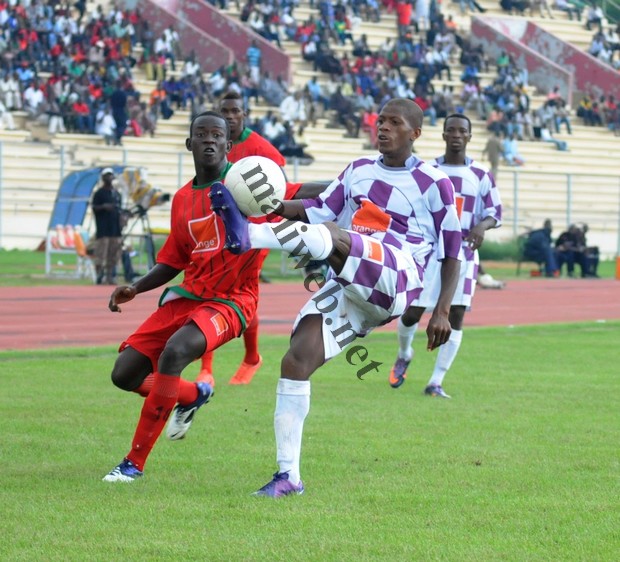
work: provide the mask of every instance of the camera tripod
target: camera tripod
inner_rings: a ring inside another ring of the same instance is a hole
[[[156,263],[155,256],[155,247],[151,228],[147,210],[140,205],[137,205],[129,211],[130,215],[133,220],[128,227],[123,235],[123,243],[132,233],[139,223],[141,226],[142,233],[140,237],[144,244],[144,251],[147,257],[147,263],[149,271]]]

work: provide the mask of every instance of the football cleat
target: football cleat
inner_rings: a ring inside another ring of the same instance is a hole
[[[126,458],[101,480],[105,482],[131,482],[143,476],[143,472],[138,469],[131,461]]]
[[[170,440],[178,440],[183,438],[191,426],[196,412],[199,408],[208,402],[214,393],[212,388],[207,382],[196,382],[198,389],[198,396],[196,400],[190,404],[184,406],[177,404],[173,411],[167,426],[166,435]]]
[[[390,370],[389,381],[390,385],[394,388],[398,388],[405,382],[406,376],[406,371],[409,365],[410,361],[405,359],[397,358],[397,359],[391,371]]]
[[[452,397],[446,393],[443,389],[441,385],[429,385],[424,389],[424,394],[430,396],[435,397],[439,397],[449,399]]]
[[[234,385],[240,385],[249,384],[256,373],[261,366],[263,362],[262,358],[259,354],[259,361],[255,364],[249,364],[244,361],[240,366],[234,376],[229,380],[229,384]]]
[[[220,182],[216,182],[211,187],[210,198],[211,196],[211,208],[222,220],[224,224],[226,233],[225,240],[225,246],[232,254],[240,254],[250,250],[250,245],[248,223],[247,217],[240,211],[233,197],[226,187]]]
[[[204,370],[201,370],[196,378],[196,382],[205,382],[208,384],[214,389],[215,384],[215,380],[213,375],[210,371],[206,370],[202,369]]]
[[[293,494],[300,495],[304,493],[304,487],[302,482],[300,481],[298,485],[293,484],[288,480],[289,476],[288,472],[282,473],[277,472],[274,475],[272,480],[267,484],[251,495],[277,498]]]

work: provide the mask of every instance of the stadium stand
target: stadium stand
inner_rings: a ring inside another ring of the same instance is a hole
[[[189,110],[175,108],[169,119],[158,118],[154,136],[124,136],[121,146],[107,146],[101,136],[73,132],[49,134],[45,126],[31,124],[24,111],[13,111],[18,131],[0,130],[2,145],[2,247],[36,247],[45,234],[50,211],[62,176],[84,167],[117,164],[148,166],[150,182],[171,193],[192,173],[191,156],[182,149],[190,114]],[[501,162],[499,178],[506,211],[506,226],[496,236],[511,237],[549,217],[558,225],[577,220],[591,224],[590,238],[608,255],[615,254],[618,225],[618,197],[619,181],[616,162],[620,161],[620,139],[605,128],[584,126],[572,111],[572,135],[562,132],[555,136],[569,143],[569,152],[557,152],[552,145],[524,140],[519,145],[527,164],[518,171]],[[301,166],[290,160],[286,170],[289,176],[300,181],[333,178],[345,163],[362,154],[372,154],[368,136],[362,132],[358,138],[350,138],[343,127],[334,126],[334,113],[319,111],[298,140],[315,159],[310,166]],[[395,13],[382,9],[379,21],[366,21],[363,17],[355,18],[351,31],[353,41],[365,34],[370,50],[376,50],[396,36],[397,22]],[[593,32],[585,29],[582,23],[569,20],[567,14],[554,10],[554,20],[535,15],[532,19],[546,30],[586,51],[590,45]],[[303,89],[314,75],[324,88],[329,86],[330,75],[313,70],[313,65],[302,57],[301,44],[282,36],[282,49],[290,56],[293,70],[291,89]],[[439,118],[437,128],[425,123],[423,135],[416,145],[417,153],[424,158],[434,157],[443,151]],[[157,84],[151,67],[136,65],[131,70],[131,81],[141,100],[148,100]],[[451,77],[433,78],[435,92],[451,87],[456,100],[464,87],[459,78],[463,70],[456,55],[450,62]],[[470,153],[479,158],[489,134],[484,121],[468,110],[474,125]],[[471,23],[469,14],[461,14],[457,3],[441,8],[464,37]],[[278,114],[278,106],[252,100],[250,116],[254,122],[271,111]],[[292,13],[298,23],[318,16],[318,4],[313,8],[303,1]],[[353,61],[351,41],[339,42],[332,39],[328,45],[340,61],[345,55]],[[482,0],[478,3],[486,10],[485,14],[512,18],[518,22],[519,16],[507,16],[497,2]],[[492,60],[490,66],[479,73],[481,86],[491,85],[498,73]],[[544,104],[548,92],[536,92],[531,86],[527,89],[532,110]],[[156,228],[167,226],[167,213],[164,207],[152,210],[151,221]],[[225,13],[238,19],[242,8],[230,3]],[[132,57],[140,61],[145,51],[137,42],[132,49]],[[403,67],[406,78],[412,83],[417,75],[415,69]],[[166,74],[179,76],[179,67],[172,73],[170,61],[165,60]],[[414,40],[422,36],[412,28]],[[89,3],[86,14],[96,8]],[[205,73],[203,78],[206,82],[212,73]],[[43,71],[40,77],[49,78]]]

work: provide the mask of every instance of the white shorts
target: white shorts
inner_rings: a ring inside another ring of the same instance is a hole
[[[479,262],[478,252],[470,249],[463,248],[460,265],[460,274],[458,284],[453,298],[451,304],[458,306],[465,306],[469,311],[475,291]],[[419,297],[414,300],[411,306],[423,307],[428,311],[432,311],[436,305],[439,297],[441,285],[441,268],[442,262],[435,259],[432,255],[423,276],[423,283],[424,287]]]
[[[351,231],[351,251],[341,272],[327,281],[302,308],[297,317],[293,329],[293,333],[304,316],[320,314],[323,318],[322,330],[325,361],[336,356],[358,337],[364,336],[374,328],[402,315],[420,292],[422,287],[417,265],[410,254],[384,244],[374,238]]]

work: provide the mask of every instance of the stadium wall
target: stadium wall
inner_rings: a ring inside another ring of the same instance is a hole
[[[532,58],[528,57],[527,64],[531,83],[543,91],[551,91],[557,84],[565,97],[566,81],[553,82],[559,68],[570,74],[573,82],[569,95],[575,90],[581,94],[587,93],[596,96],[612,94],[618,99],[620,95],[620,73],[616,70],[567,42],[548,32],[532,22],[524,19],[511,19],[495,17],[473,17],[472,22],[472,36],[475,41],[482,42],[491,56],[498,54],[506,45],[511,47],[510,53],[518,59],[524,60],[525,53],[534,53],[538,56]],[[564,98],[572,104],[572,96],[568,95]]]
[[[518,40],[518,33],[511,30],[513,26],[517,28],[528,23],[523,20],[505,20],[498,18],[488,18],[472,17],[471,40],[476,45],[482,45],[485,51],[492,59],[496,58],[504,51],[512,56],[519,67],[528,69],[529,77],[529,83],[544,92],[552,90],[555,86],[559,86],[563,98],[571,105],[574,86],[573,73],[557,64],[536,50]]]
[[[233,19],[202,0],[125,0],[125,6],[130,9],[137,7],[149,22],[156,36],[162,33],[164,29],[172,25],[180,35],[183,54],[188,54],[194,49],[204,72],[211,72],[224,65],[229,65],[234,61],[245,62],[247,50],[253,40],[257,41],[262,52],[262,66],[275,76],[281,75],[287,82],[291,77],[291,66],[289,57],[270,42],[253,32],[243,23]]]

